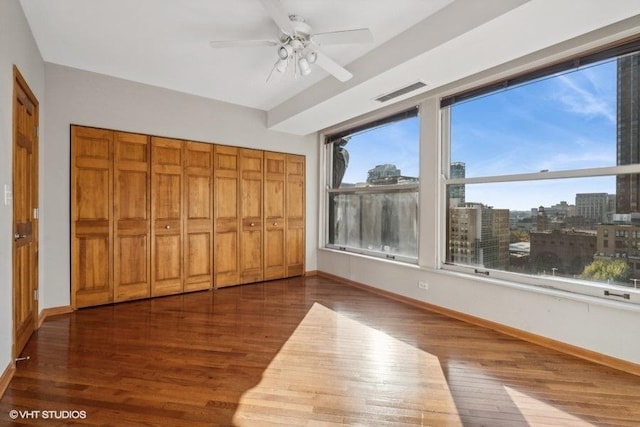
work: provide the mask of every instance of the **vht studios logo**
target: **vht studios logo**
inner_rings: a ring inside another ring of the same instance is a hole
[[[53,420],[68,419],[86,419],[86,411],[82,410],[16,410],[14,409],[9,411],[9,417],[14,420],[19,419],[49,419]]]

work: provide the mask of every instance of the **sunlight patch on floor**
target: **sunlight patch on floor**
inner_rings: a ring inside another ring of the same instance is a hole
[[[377,423],[397,423],[401,425],[462,425],[456,407],[437,357],[316,303],[312,307],[291,336],[264,372],[261,382],[242,396],[234,418],[234,425],[337,425],[341,424],[370,425]]]
[[[589,423],[577,417],[567,413],[547,403],[529,396],[512,388],[505,386],[504,388],[511,398],[513,402],[529,425],[551,425],[574,426],[594,426],[594,424]]]

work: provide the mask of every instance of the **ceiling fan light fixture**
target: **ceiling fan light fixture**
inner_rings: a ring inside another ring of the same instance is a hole
[[[275,70],[281,73],[283,73],[286,71],[288,63],[288,60],[286,59],[281,59],[283,58],[279,59],[275,66]]]
[[[282,45],[278,50],[278,55],[281,60],[285,60],[289,58],[293,52],[293,48],[288,44],[284,45]]]
[[[311,69],[309,63],[306,58],[302,57],[298,60],[298,63],[301,75],[305,76],[311,73]]]
[[[313,51],[310,51],[305,57],[305,58],[309,64],[313,64],[316,62],[317,58],[317,52]]]

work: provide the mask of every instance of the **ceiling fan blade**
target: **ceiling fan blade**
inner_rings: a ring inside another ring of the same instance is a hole
[[[347,81],[354,76],[347,70],[321,51],[316,49],[317,59],[314,63],[332,75],[337,79],[343,82]]]
[[[270,16],[284,34],[291,36],[295,33],[294,29],[288,14],[286,12],[282,6],[279,0],[260,0],[266,10]]]
[[[272,40],[227,40],[225,41],[210,41],[210,46],[213,48],[228,48],[243,47],[266,46],[276,46],[280,44],[278,41]]]
[[[363,29],[359,29],[340,31],[313,34],[312,38],[314,42],[319,45],[338,44],[352,44],[369,43],[373,42],[373,36],[371,32],[367,27]]]

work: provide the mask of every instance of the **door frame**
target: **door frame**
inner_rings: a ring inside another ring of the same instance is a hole
[[[18,144],[18,87],[22,90],[34,107],[35,111],[36,132],[34,136],[34,145],[33,149],[34,167],[32,172],[33,184],[33,208],[38,210],[39,204],[39,136],[38,132],[39,124],[39,102],[16,65],[13,65],[13,97],[12,138],[13,142],[12,149],[12,194],[13,198],[12,209],[12,283],[12,356],[14,361],[22,350],[17,348],[17,324],[16,320],[17,314],[16,300],[19,292],[15,260],[17,255],[16,246],[13,242],[13,234],[17,228],[16,221],[16,195],[14,186],[16,174],[16,148]],[[33,224],[32,233],[31,254],[33,261],[33,289],[31,290],[34,300],[33,331],[37,330],[39,313],[38,295],[39,283],[38,265],[39,241],[39,224],[35,212],[32,215]]]

